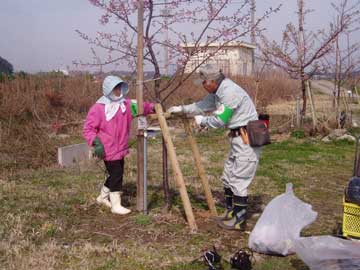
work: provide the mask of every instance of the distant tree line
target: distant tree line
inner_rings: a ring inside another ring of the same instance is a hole
[[[5,59],[0,56],[0,73],[4,73],[8,75],[14,74],[13,73],[13,67],[11,63],[10,63]]]

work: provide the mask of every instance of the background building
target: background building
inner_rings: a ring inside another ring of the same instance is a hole
[[[253,57],[256,46],[249,44],[241,42],[231,42],[226,45],[222,47],[217,53],[216,51],[223,45],[215,43],[206,46],[201,45],[199,46],[204,48],[204,50],[195,55],[191,57],[187,64],[185,68],[185,73],[189,73],[193,71],[202,61],[210,55],[214,54],[206,63],[212,62],[216,62],[220,67],[225,75],[229,76],[244,75],[251,75],[253,68]],[[188,45],[182,47],[189,52],[195,48],[194,43],[193,44]]]

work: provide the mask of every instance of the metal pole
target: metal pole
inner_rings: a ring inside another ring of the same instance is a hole
[[[146,119],[143,115],[143,49],[144,45],[143,40],[143,26],[144,4],[143,0],[138,0],[138,14],[137,37],[137,83],[136,94],[138,115],[137,122],[137,186],[137,211],[144,211],[144,130],[146,127]]]
[[[143,210],[145,215],[148,214],[147,207],[147,135],[148,135],[146,130],[145,129],[144,136],[144,187],[143,185],[144,193],[143,195],[144,199]]]

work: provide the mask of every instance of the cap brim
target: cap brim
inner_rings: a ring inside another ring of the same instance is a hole
[[[126,82],[122,82],[121,85],[121,90],[122,94],[124,97],[128,94],[129,90],[128,84]]]

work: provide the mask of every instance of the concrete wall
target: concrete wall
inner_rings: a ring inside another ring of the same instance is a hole
[[[81,143],[83,144],[78,144],[66,146],[58,148],[58,163],[60,166],[67,167],[75,165],[79,162],[84,160],[88,160],[91,159],[92,155],[90,147],[85,143]]]

